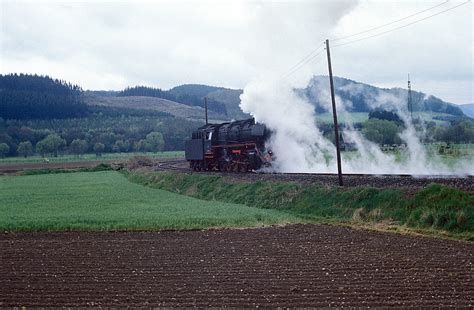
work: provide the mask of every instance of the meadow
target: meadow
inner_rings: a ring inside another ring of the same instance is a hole
[[[295,217],[276,210],[260,209],[239,204],[202,200],[140,185],[129,182],[122,174],[114,171],[104,171],[100,172],[81,172],[62,174],[48,174],[17,176],[0,176],[0,231],[58,231],[81,230],[149,230],[178,229],[197,229],[217,227],[255,227],[264,225],[288,223],[296,221]]]
[[[345,224],[374,227],[379,224],[391,226],[397,230],[413,230],[425,234],[446,236],[474,240],[474,194],[439,184],[433,184],[408,194],[401,189],[393,188],[384,189],[368,187],[338,188],[315,185],[305,185],[289,182],[260,181],[256,182],[235,182],[231,179],[221,176],[214,176],[168,172],[136,172],[124,172],[132,182],[187,195],[200,199],[241,204],[266,209],[278,210],[292,214],[303,222]]]

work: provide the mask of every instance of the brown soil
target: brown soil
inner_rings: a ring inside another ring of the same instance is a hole
[[[319,225],[293,225],[293,226],[256,229],[176,232],[113,232],[93,233],[79,232],[57,233],[10,233],[0,235],[0,306],[153,306],[176,307],[327,307],[331,306],[380,307],[388,306],[407,307],[472,307],[474,303],[474,244],[385,233],[352,230],[348,228]]]

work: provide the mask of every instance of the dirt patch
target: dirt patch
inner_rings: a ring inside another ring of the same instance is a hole
[[[332,306],[377,307],[391,306],[406,307],[472,307],[474,303],[473,266],[474,244],[377,232],[360,231],[347,228],[321,225],[291,225],[293,226],[256,229],[178,232],[30,233],[0,234],[0,306],[93,306],[236,307],[326,307]]]

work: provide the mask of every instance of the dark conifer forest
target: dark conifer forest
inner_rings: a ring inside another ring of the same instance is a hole
[[[11,74],[7,75],[0,75],[0,117],[7,119],[60,119],[67,118],[82,117],[86,115],[88,111],[87,107],[82,98],[82,90],[80,86],[71,84],[61,80],[51,78],[46,76],[19,74]]]

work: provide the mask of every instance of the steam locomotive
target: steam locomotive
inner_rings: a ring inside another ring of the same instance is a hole
[[[273,153],[265,148],[265,143],[268,139],[270,135],[270,131],[265,125],[255,122],[254,118],[219,124],[207,124],[199,128],[192,133],[192,139],[185,141],[185,158],[190,163],[190,167],[195,171],[205,170],[210,171],[214,170],[223,171],[247,172],[270,166]]]

